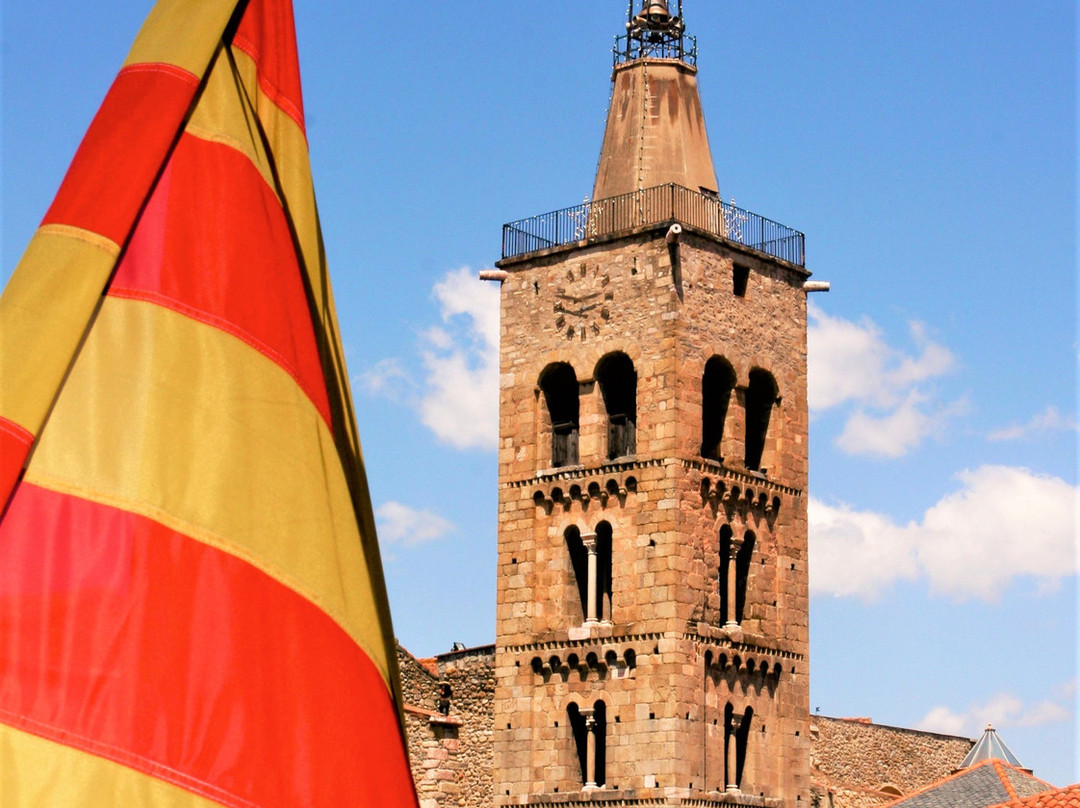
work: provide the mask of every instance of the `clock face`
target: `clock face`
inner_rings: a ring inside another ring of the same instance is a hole
[[[602,326],[612,318],[611,304],[613,300],[610,275],[597,265],[590,266],[583,263],[575,267],[568,268],[557,286],[554,305],[555,327],[569,339],[586,339],[600,334]]]

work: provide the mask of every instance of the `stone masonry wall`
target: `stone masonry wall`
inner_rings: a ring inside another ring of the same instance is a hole
[[[418,660],[399,646],[398,656],[401,673],[405,720],[411,768],[421,808],[492,808],[492,745],[494,674],[494,647],[490,646],[445,654],[434,659]]]
[[[892,801],[900,794],[905,794],[951,774],[961,763],[973,744],[972,739],[873,724],[867,720],[830,718],[814,715],[811,725],[812,755],[811,759],[814,796],[821,808],[870,808]]]
[[[399,646],[398,653],[404,703],[404,715],[411,769],[421,808],[441,808],[459,805],[459,723],[450,720],[439,712],[439,681],[433,659],[420,661]]]
[[[451,686],[449,718],[460,721],[460,745],[458,751],[458,805],[487,808],[493,804],[492,782],[494,713],[493,706],[495,687],[494,646],[485,646],[457,653],[444,654],[436,658],[440,683]]]
[[[604,709],[604,786],[625,796],[717,799],[728,783],[725,725],[731,712],[753,716],[741,782],[747,794],[794,804],[809,797],[806,517],[805,271],[687,232],[679,249],[670,249],[661,227],[503,265],[511,274],[502,286],[497,694],[495,712],[496,801],[508,804],[537,795],[581,793],[585,777],[569,723],[578,710]],[[618,353],[629,359],[636,374],[636,443],[633,453],[611,459],[604,393],[598,379],[605,358]],[[610,614],[586,626],[581,585],[569,548],[572,534],[599,534],[611,535]],[[555,468],[550,406],[541,382],[558,362],[573,368],[579,407],[578,463]],[[737,380],[727,411],[724,460],[702,458],[702,382],[705,365],[715,355],[729,362]],[[772,375],[778,388],[759,468],[745,468],[743,413],[751,377],[758,370]],[[752,548],[741,630],[732,632],[720,610],[720,574],[730,567],[720,555],[724,529]],[[745,293],[735,293],[736,263],[749,272]]]

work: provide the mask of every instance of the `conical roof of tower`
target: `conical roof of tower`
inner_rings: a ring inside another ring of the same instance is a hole
[[[592,199],[597,200],[671,183],[695,190],[718,195],[718,187],[697,86],[697,70],[684,48],[682,15],[671,15],[669,3],[652,0],[641,0],[639,13],[629,21],[625,50],[616,52],[611,102]]]
[[[984,733],[962,762],[959,768],[964,769],[983,761],[997,759],[1018,767],[1023,768],[1020,762],[998,735],[992,725],[988,725]]]

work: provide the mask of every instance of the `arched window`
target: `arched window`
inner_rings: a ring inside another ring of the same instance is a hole
[[[566,707],[584,789],[600,788],[606,784],[606,704],[602,701],[598,701],[590,708],[581,708],[572,702]]]
[[[609,523],[602,522],[597,525],[595,533],[582,534],[576,526],[567,527],[564,535],[581,605],[580,616],[585,625],[611,621],[612,575],[612,529]],[[567,617],[571,621],[579,615],[574,614]]]
[[[581,782],[584,786],[587,781],[587,738],[586,717],[582,712],[578,704],[572,702],[567,705],[567,715],[576,754]]]
[[[735,561],[736,591],[735,616],[736,622],[741,625],[743,621],[748,588],[749,575],[756,538],[752,531],[747,531],[744,535],[742,543],[737,552]]]
[[[610,622],[612,618],[612,526],[606,522],[602,522],[597,525],[596,532],[597,576],[596,589],[597,607],[597,617],[602,622]]]
[[[730,625],[735,623],[731,602],[731,594],[734,588],[729,585],[729,576],[733,571],[731,561],[733,532],[730,526],[726,524],[721,527],[719,534],[720,545],[719,550],[719,584],[720,606],[720,619],[723,624]]]
[[[587,613],[588,593],[588,561],[587,552],[579,530],[576,526],[569,526],[564,533],[567,549],[571,564],[571,569],[579,596],[579,600],[575,603],[571,600],[568,604],[568,611],[572,610],[572,614],[567,614],[567,618],[570,623],[580,625],[585,619]]]
[[[636,406],[637,374],[632,361],[625,353],[617,352],[604,356],[597,365],[595,375],[599,383],[608,421],[607,444],[607,458],[612,459],[634,454],[636,450]]]
[[[749,383],[746,393],[746,420],[745,465],[748,470],[760,470],[762,455],[765,447],[772,410],[778,399],[778,389],[774,377],[767,371],[755,367],[749,374]]]
[[[702,439],[701,456],[722,461],[722,443],[724,428],[732,393],[736,384],[736,376],[729,362],[722,357],[714,356],[706,363],[702,383]]]
[[[594,777],[593,781],[597,787],[603,787],[606,783],[606,730],[607,726],[606,713],[606,704],[602,701],[596,701],[593,707],[593,712],[595,740]]]
[[[578,464],[579,404],[579,395],[577,377],[572,367],[565,363],[557,363],[547,367],[541,375],[539,383],[544,395],[549,415],[552,432],[552,467],[558,467]]]
[[[726,524],[720,528],[719,539],[720,568],[719,573],[719,590],[721,605],[721,618],[727,628],[734,628],[741,625],[744,615],[751,563],[756,537],[752,531],[747,531],[740,541],[735,537],[730,526]]]
[[[748,706],[742,715],[735,713],[732,703],[728,703],[725,708],[725,784],[727,792],[739,792],[743,786],[748,743],[750,738],[750,729],[753,718],[753,708]]]

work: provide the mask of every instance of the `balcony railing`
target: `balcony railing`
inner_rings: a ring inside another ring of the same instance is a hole
[[[668,184],[595,201],[505,224],[503,228],[502,257],[509,258],[649,225],[660,225],[668,222],[685,224],[795,265],[805,266],[804,233],[724,202],[716,197],[672,184]]]

